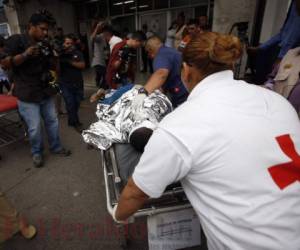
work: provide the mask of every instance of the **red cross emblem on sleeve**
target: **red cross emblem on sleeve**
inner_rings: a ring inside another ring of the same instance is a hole
[[[283,135],[275,138],[284,154],[291,159],[291,161],[286,163],[281,164],[270,167],[268,170],[272,178],[279,188],[282,190],[289,186],[290,185],[298,181],[300,182],[300,156],[296,151],[294,143],[291,138],[290,135]]]

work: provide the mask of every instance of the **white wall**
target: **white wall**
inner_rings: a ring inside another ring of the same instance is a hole
[[[9,7],[5,5],[4,7],[5,11],[5,14],[7,18],[10,28],[12,34],[16,34],[20,33],[20,28],[17,13],[15,8],[11,7]]]
[[[278,33],[283,24],[285,20],[290,2],[291,1],[281,0],[268,0],[267,3],[264,16],[261,34],[260,40],[260,44],[268,40],[269,38]]]

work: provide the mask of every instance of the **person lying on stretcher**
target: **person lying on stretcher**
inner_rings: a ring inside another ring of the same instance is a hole
[[[133,146],[135,150],[141,153],[144,151],[144,148],[151,136],[153,131],[164,116],[171,112],[173,110],[172,105],[168,98],[159,91],[158,90],[154,92],[146,98],[142,107],[138,110],[134,110],[132,107],[132,102],[139,93],[141,86],[138,85],[128,84],[109,94],[99,91],[92,96],[89,101],[93,102],[98,101],[97,114],[99,121],[91,125],[89,129],[83,132],[84,139],[87,143],[92,144],[98,148],[105,150],[109,148],[114,143],[129,143]]]

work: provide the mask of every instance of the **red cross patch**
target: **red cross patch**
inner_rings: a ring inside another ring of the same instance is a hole
[[[291,138],[290,135],[281,135],[283,136],[276,137],[276,141],[277,141],[281,149],[287,157],[288,156],[291,160],[292,161],[285,163],[281,164],[270,167],[268,170],[272,178],[279,188],[282,190],[289,186],[290,185],[298,181],[300,182],[300,156],[296,151],[294,143]]]

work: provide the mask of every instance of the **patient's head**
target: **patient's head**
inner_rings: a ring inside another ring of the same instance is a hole
[[[144,152],[144,149],[150,138],[153,132],[154,131],[148,128],[142,127],[133,132],[130,137],[129,140],[131,145],[138,151],[142,153]]]

